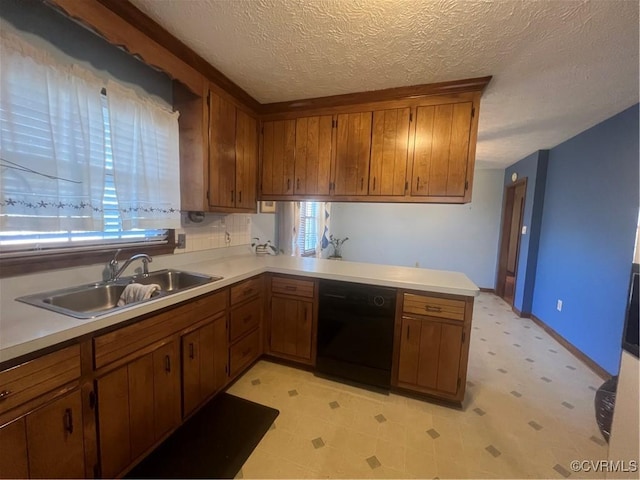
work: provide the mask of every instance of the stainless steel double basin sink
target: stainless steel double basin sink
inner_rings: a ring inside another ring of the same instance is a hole
[[[143,303],[156,298],[171,295],[184,290],[220,280],[224,277],[210,276],[197,273],[169,269],[122,278],[112,282],[103,282],[84,285],[19,297],[15,300],[81,319],[89,319],[114,312],[123,308]],[[156,284],[160,286],[160,290],[155,292],[150,299],[129,303],[123,306],[118,306],[119,299],[126,286],[131,283],[136,283],[145,285]]]

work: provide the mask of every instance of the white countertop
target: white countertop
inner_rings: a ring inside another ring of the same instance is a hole
[[[0,363],[116,324],[227,286],[247,278],[266,272],[278,273],[375,285],[465,296],[477,296],[480,290],[466,275],[457,272],[319,259],[282,256],[264,256],[242,255],[228,258],[181,265],[174,268],[211,275],[223,276],[222,280],[136,305],[94,319],[82,320],[19,302],[3,294],[0,309]],[[39,289],[27,293],[38,293],[47,289]],[[64,284],[49,289],[65,288]],[[79,280],[78,284],[88,283]]]

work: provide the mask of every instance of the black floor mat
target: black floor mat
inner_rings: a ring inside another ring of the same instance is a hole
[[[228,394],[224,393],[219,395],[184,424],[152,453],[129,473],[125,478],[234,478],[246,460],[268,430],[280,411]]]

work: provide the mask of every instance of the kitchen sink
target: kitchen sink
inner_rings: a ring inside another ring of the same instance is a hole
[[[103,282],[84,285],[19,297],[15,300],[81,319],[89,319],[104,315],[132,305],[140,304],[159,297],[171,295],[184,290],[216,281],[221,280],[223,277],[205,275],[197,273],[169,269],[152,272],[147,275],[139,275],[128,277],[123,277],[114,282]],[[129,303],[124,306],[118,306],[118,301],[126,286],[131,283],[150,284],[158,284],[161,289],[152,295],[151,299]]]
[[[222,277],[213,277],[196,273],[173,270],[162,270],[160,271],[152,272],[147,275],[137,275],[130,278],[133,282],[146,285],[153,284],[158,284],[162,292],[173,292],[186,289],[222,279]]]

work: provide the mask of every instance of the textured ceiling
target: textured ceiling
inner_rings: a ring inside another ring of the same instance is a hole
[[[322,0],[130,0],[135,5],[262,103],[308,98],[493,75],[493,79],[482,98],[476,159],[480,167],[504,167],[537,150],[549,148],[638,102],[639,33],[638,2],[617,0],[577,1],[508,1]]]

